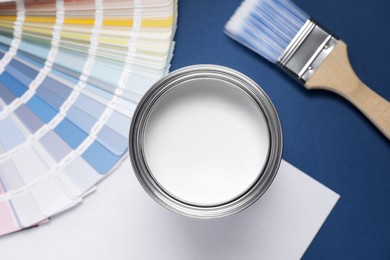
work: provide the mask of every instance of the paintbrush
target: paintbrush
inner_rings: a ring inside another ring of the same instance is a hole
[[[347,52],[347,45],[337,37],[319,25],[302,10],[289,0],[245,0],[225,26],[225,32],[231,37],[254,51],[273,63],[279,66],[308,89],[324,89],[332,91],[344,97],[357,107],[386,137],[390,140],[390,103],[366,86],[355,74],[350,64]]]

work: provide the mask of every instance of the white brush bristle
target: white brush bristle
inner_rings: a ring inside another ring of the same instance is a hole
[[[292,2],[287,0],[246,0],[241,5],[225,26],[225,32],[231,37],[254,51],[275,64],[282,54],[288,45],[304,24],[310,17]]]

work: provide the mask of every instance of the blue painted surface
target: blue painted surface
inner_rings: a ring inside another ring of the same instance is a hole
[[[199,0],[187,1],[179,1],[179,16],[174,58],[171,69],[176,69],[189,65],[205,63],[224,65],[245,73],[259,84],[268,94],[278,110],[284,131],[284,159],[340,194],[341,198],[302,259],[390,259],[390,143],[360,112],[344,99],[332,93],[321,90],[308,91],[271,63],[226,36],[223,31],[226,22],[240,4],[241,0]],[[296,4],[340,37],[348,44],[350,58],[355,71],[365,83],[388,100],[390,100],[390,36],[387,29],[390,24],[390,2],[385,0],[366,1],[362,0],[338,0],[320,1],[296,0]]]

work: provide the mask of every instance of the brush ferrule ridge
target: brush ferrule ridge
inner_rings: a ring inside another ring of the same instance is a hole
[[[307,82],[326,58],[338,41],[336,37],[321,27],[313,20],[309,19],[302,27],[297,34],[292,40],[279,58],[277,64],[281,67],[297,80],[303,83]]]

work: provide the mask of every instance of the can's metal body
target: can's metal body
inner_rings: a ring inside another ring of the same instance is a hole
[[[170,73],[153,85],[140,102],[134,114],[130,129],[129,138],[129,148],[130,158],[135,173],[140,183],[148,194],[161,205],[173,211],[187,216],[199,218],[213,218],[225,216],[238,212],[246,208],[255,202],[268,188],[272,182],[278,170],[281,159],[283,143],[282,130],[278,115],[273,105],[268,97],[262,89],[253,81],[246,76],[234,70],[225,67],[214,65],[195,65],[180,69]],[[245,92],[263,114],[268,126],[270,142],[268,157],[264,167],[260,171],[257,179],[253,185],[244,193],[238,197],[224,204],[210,206],[192,205],[170,195],[160,186],[153,176],[148,167],[144,154],[144,140],[145,130],[148,120],[155,106],[164,95],[179,85],[187,81],[198,79],[210,79],[224,81]]]

